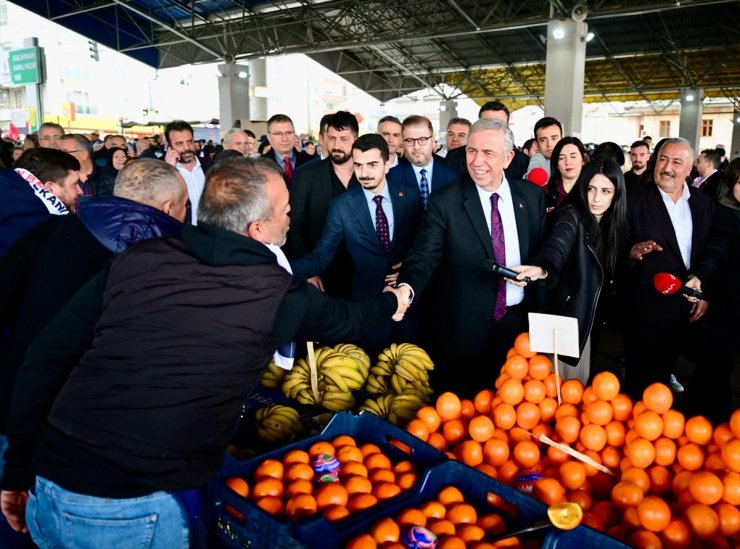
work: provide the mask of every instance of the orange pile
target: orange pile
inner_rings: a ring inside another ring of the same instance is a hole
[[[619,379],[609,371],[596,375],[588,388],[576,379],[561,383],[562,404],[557,404],[556,381],[549,358],[530,352],[528,334],[520,334],[492,390],[484,389],[472,401],[462,400],[452,393],[440,394],[435,406],[423,407],[408,425],[406,430],[438,449],[508,485],[516,485],[519,472],[542,474],[531,487],[533,496],[548,505],[564,501],[575,501],[583,507],[585,524],[636,547],[734,547],[740,543],[740,409],[734,412],[730,421],[715,427],[701,415],[687,419],[672,407],[673,397],[669,387],[656,383],[645,389],[642,400],[635,403],[620,391]],[[539,434],[576,449],[612,471],[611,476],[539,441]]]
[[[317,441],[306,450],[296,449],[289,451],[279,459],[266,459],[256,468],[251,485],[243,478],[231,477],[225,481],[229,487],[243,497],[249,499],[257,506],[271,515],[293,521],[321,512],[327,520],[338,520],[375,505],[380,501],[394,497],[412,487],[418,479],[416,467],[410,460],[404,460],[393,464],[377,445],[369,443],[359,445],[351,436],[341,435],[330,441]],[[323,454],[335,456],[340,463],[339,482],[319,484],[315,483],[315,473],[310,463],[313,458]]]
[[[509,538],[494,544],[482,541],[484,537],[497,535],[506,531],[506,525],[502,517],[497,513],[480,514],[474,506],[466,502],[462,493],[457,487],[451,485],[440,490],[436,499],[424,502],[415,507],[409,507],[400,512],[395,518],[385,517],[375,522],[369,532],[356,536],[347,543],[347,549],[374,549],[378,547],[385,549],[401,549],[405,548],[401,541],[402,532],[409,526],[421,526],[433,532],[438,538],[437,549],[454,549],[468,547],[479,549],[498,547],[521,547],[518,538]]]

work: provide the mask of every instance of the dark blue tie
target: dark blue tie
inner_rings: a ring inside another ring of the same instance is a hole
[[[430,191],[429,189],[429,185],[428,181],[426,177],[427,171],[426,169],[420,169],[420,191],[422,199],[424,209],[426,210],[428,205],[428,200]]]

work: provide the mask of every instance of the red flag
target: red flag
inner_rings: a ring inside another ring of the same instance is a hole
[[[9,125],[8,137],[13,140],[18,140],[20,137],[20,133],[17,127],[11,122]]]

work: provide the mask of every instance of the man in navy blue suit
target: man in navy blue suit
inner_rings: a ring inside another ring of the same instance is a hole
[[[379,294],[387,284],[394,285],[402,262],[414,238],[422,212],[416,188],[403,181],[393,181],[385,178],[390,166],[388,146],[384,138],[377,134],[367,134],[357,139],[352,146],[352,157],[355,175],[361,185],[350,188],[331,202],[322,236],[311,254],[290,261],[294,277],[307,279],[321,274],[330,264],[343,240],[352,260],[351,299],[356,302]],[[391,341],[407,341],[415,339],[413,318],[406,318],[400,323],[390,322],[364,335],[359,344],[372,355],[378,353]]]
[[[459,180],[459,174],[447,166],[443,158],[433,154],[436,147],[432,123],[427,117],[413,115],[406,118],[402,124],[402,131],[404,146],[404,161],[399,161],[398,165],[390,170],[388,174],[388,180],[403,181],[415,188],[425,210],[427,208],[429,193]]]

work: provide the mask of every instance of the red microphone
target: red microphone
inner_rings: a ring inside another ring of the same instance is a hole
[[[683,285],[679,278],[669,273],[657,273],[654,277],[653,283],[656,290],[665,295],[672,295],[679,292],[687,296],[694,297],[700,300],[704,300],[704,297],[702,293]]]
[[[543,186],[549,181],[549,176],[546,170],[540,167],[535,167],[527,174],[527,180],[539,186]]]

